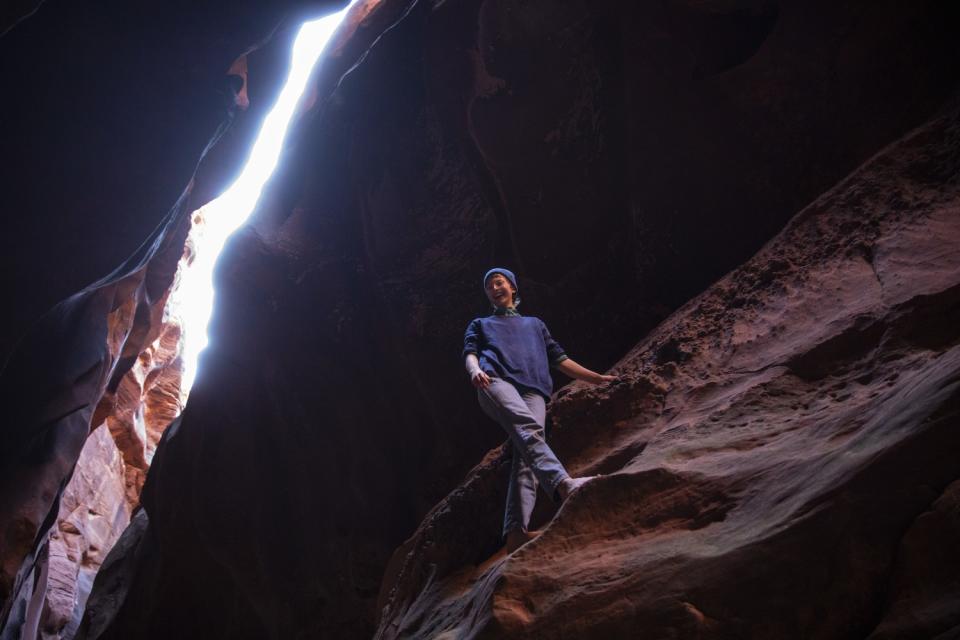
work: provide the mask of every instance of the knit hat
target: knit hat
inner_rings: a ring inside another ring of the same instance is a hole
[[[485,275],[483,279],[482,287],[485,292],[485,289],[487,280],[493,275],[500,274],[510,281],[516,291],[519,291],[514,273],[511,271],[504,268],[491,268]]]

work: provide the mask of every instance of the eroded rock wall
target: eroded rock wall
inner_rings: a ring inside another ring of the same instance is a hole
[[[498,552],[498,501],[504,457],[493,451],[424,521],[415,535],[395,553],[381,593],[382,615],[376,638],[632,638],[637,636],[699,638],[948,638],[960,633],[957,483],[960,478],[960,127],[960,107],[891,146],[799,214],[762,251],[671,316],[613,367],[622,380],[596,388],[578,383],[562,389],[552,407],[554,448],[576,475],[605,474],[573,495],[555,516],[544,497],[537,519],[543,535],[509,556]]]
[[[57,522],[50,534],[48,549],[47,587],[38,636],[47,640],[73,637],[80,623],[95,576],[108,552],[130,521],[131,507],[127,491],[126,470],[122,455],[106,427],[99,427],[89,436],[78,460],[72,477],[61,498]]]
[[[0,397],[9,417],[0,436],[0,638],[71,637],[77,628],[95,571],[136,507],[150,461],[163,431],[183,408],[179,319],[168,317],[166,303],[182,259],[189,259],[186,239],[192,225],[191,212],[211,197],[242,160],[223,143],[228,160],[212,161],[209,153],[225,140],[242,146],[256,128],[268,100],[261,100],[238,134],[230,128],[238,114],[249,106],[245,57],[224,71],[232,78],[218,114],[222,119],[181,197],[142,245],[115,271],[62,302],[38,320],[20,340],[0,374]],[[125,517],[108,517],[101,499],[112,505],[115,465],[102,440],[107,429],[122,459]],[[88,487],[95,469],[101,469],[100,488],[111,488],[100,497]],[[241,28],[230,45],[239,53],[250,47]],[[96,524],[77,520],[84,509],[96,519]],[[268,11],[274,26],[282,14],[281,7]],[[267,95],[276,90],[275,81],[258,86]],[[93,462],[86,461],[85,448],[93,448]],[[214,61],[221,54],[219,41]]]
[[[368,637],[375,632],[381,580],[393,549],[502,436],[479,412],[458,358],[463,329],[472,316],[485,312],[478,279],[493,262],[519,271],[524,312],[542,316],[571,355],[593,368],[604,369],[684,302],[752,254],[797,211],[939,105],[957,77],[943,6],[812,3],[628,3],[472,2],[386,2],[362,30],[374,43],[362,63],[344,77],[318,78],[320,100],[291,133],[281,166],[249,225],[230,241],[220,265],[211,344],[180,426],[159,448],[142,495],[149,522],[123,549],[136,549],[136,562],[116,561],[126,600],[99,620],[89,637]],[[497,523],[503,485],[485,476],[468,484],[481,494],[464,507],[484,517],[451,523],[449,561],[480,560],[497,548],[486,527]],[[706,480],[687,496],[683,476],[655,470],[659,488],[676,487],[688,518],[702,524],[722,517],[735,504]],[[656,405],[658,383],[638,378],[606,399],[583,400],[582,413],[633,416],[632,403]],[[632,460],[636,451],[610,437],[594,441],[596,455]],[[684,358],[682,346],[665,341],[657,349],[663,362]],[[640,503],[648,488],[630,486],[616,500]],[[749,322],[737,332],[761,330]]]

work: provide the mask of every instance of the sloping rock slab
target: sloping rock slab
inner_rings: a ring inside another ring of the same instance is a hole
[[[414,536],[395,553],[381,592],[381,619],[376,638],[855,638],[954,637],[960,630],[957,486],[960,470],[960,123],[956,108],[885,150],[800,213],[753,258],[671,316],[614,367],[624,381],[596,389],[577,383],[560,391],[552,407],[557,452],[575,474],[607,473],[573,496],[535,541],[509,556],[495,553],[498,504],[492,504],[500,459],[494,453],[426,518]]]

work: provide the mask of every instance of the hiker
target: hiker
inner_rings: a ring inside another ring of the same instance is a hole
[[[538,480],[553,499],[563,501],[574,491],[593,477],[572,478],[546,443],[544,431],[546,406],[552,391],[551,366],[571,377],[596,384],[616,380],[616,376],[598,374],[581,366],[567,356],[540,319],[519,314],[516,309],[520,301],[516,279],[512,272],[503,268],[492,268],[483,277],[483,289],[493,308],[492,315],[471,320],[465,332],[463,354],[468,375],[476,388],[482,410],[505,429],[511,442],[513,454],[503,527],[507,550],[512,552],[538,534],[527,530],[536,499]]]

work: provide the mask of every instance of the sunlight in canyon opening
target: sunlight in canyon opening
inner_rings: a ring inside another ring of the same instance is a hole
[[[265,185],[277,166],[287,130],[306,88],[314,67],[320,55],[348,12],[360,0],[352,0],[346,7],[335,13],[303,24],[294,42],[289,74],[276,103],[264,120],[247,162],[237,180],[220,196],[191,214],[194,222],[187,244],[193,248],[190,258],[181,261],[164,313],[164,320],[179,323],[182,333],[182,355],[183,369],[180,394],[181,407],[185,405],[190,390],[196,377],[199,354],[208,345],[208,326],[214,303],[213,273],[218,256],[230,235],[245,223],[255,208]]]

